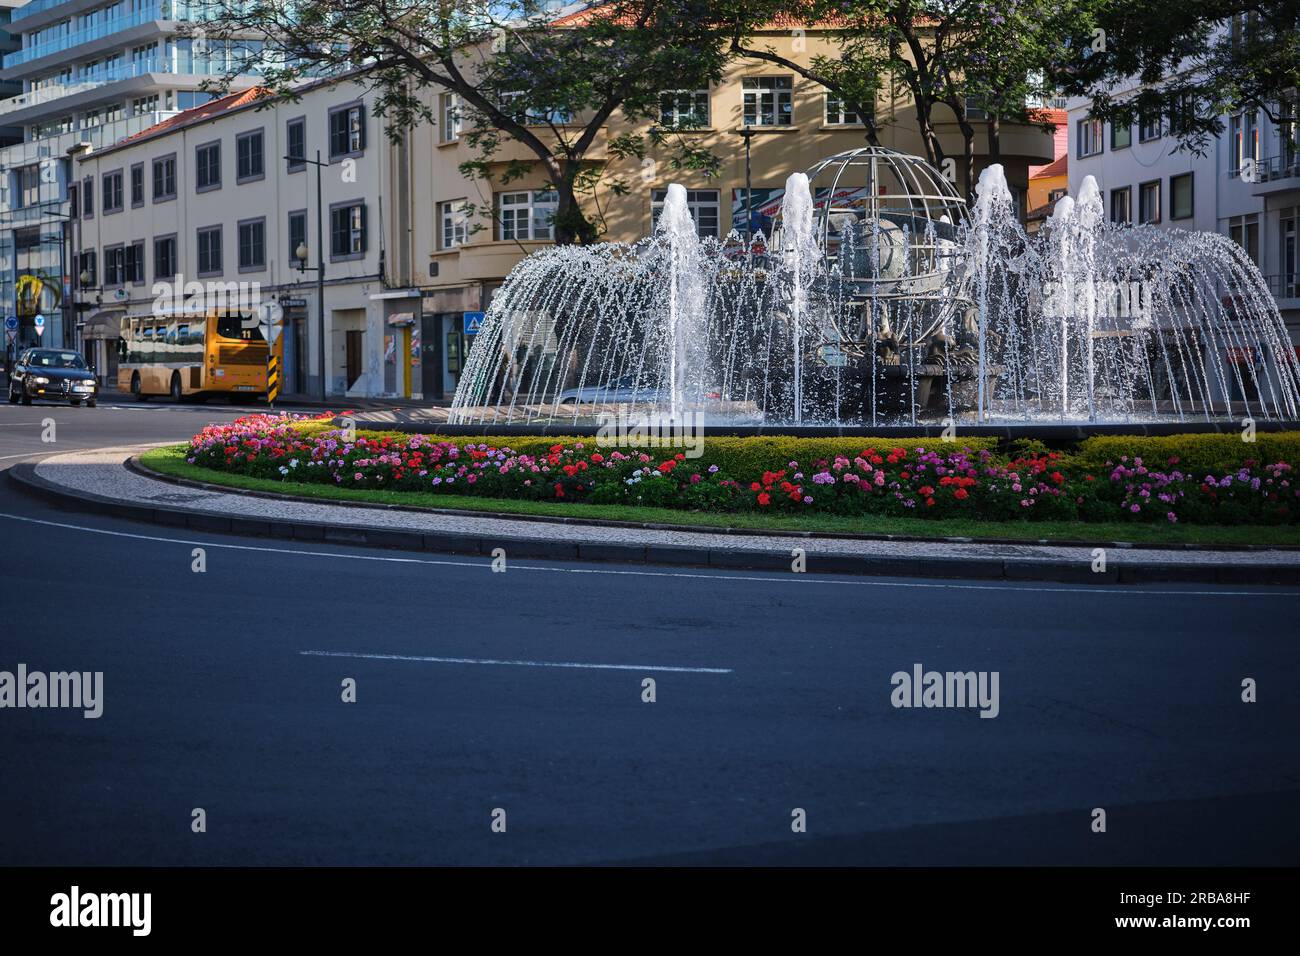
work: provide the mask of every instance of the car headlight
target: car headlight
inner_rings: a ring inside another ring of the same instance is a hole
[[[36,384],[49,384],[49,378],[45,377],[38,376],[33,379]]]
[[[95,379],[84,379],[81,384],[88,386],[93,386],[97,383]]]

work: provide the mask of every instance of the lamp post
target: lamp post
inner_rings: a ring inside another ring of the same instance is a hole
[[[745,156],[745,192],[746,196],[745,207],[746,223],[745,230],[747,246],[747,254],[752,256],[753,221],[752,214],[752,188],[751,165],[751,141],[753,134],[753,129],[747,125],[743,125],[739,133],[744,140]]]
[[[318,335],[319,339],[318,360],[318,370],[320,398],[324,402],[327,393],[326,382],[326,340],[323,245],[323,218],[321,169],[332,164],[321,161],[319,149],[314,160],[310,160],[302,156],[284,156],[287,161],[314,165],[316,172],[317,214],[317,264],[314,268],[306,265],[309,252],[305,242],[299,244],[294,251],[300,272],[313,271],[317,272],[318,320]]]

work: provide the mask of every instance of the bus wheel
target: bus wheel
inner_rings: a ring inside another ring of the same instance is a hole
[[[142,386],[140,377],[138,372],[133,374],[130,384],[130,391],[137,401],[142,402],[147,401],[147,397],[142,391]]]
[[[181,381],[179,373],[174,372],[171,380],[170,391],[170,395],[173,402],[180,403],[183,399],[183,394]]]

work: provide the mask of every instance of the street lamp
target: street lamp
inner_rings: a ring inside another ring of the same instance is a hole
[[[315,271],[317,275],[319,345],[318,356],[318,374],[320,385],[320,397],[323,402],[326,398],[326,340],[324,281],[322,184],[321,173],[322,168],[331,164],[320,159],[320,150],[316,150],[316,160],[310,160],[303,156],[284,156],[286,160],[295,163],[315,165],[316,174],[317,212],[317,264],[314,268],[306,265],[309,251],[304,241],[293,250],[300,272]]]
[[[754,131],[749,125],[742,125],[739,135],[744,139],[745,157],[745,184],[746,202],[745,206],[746,220],[745,228],[747,244],[747,254],[752,256],[753,241],[752,190],[751,163],[751,141]]]

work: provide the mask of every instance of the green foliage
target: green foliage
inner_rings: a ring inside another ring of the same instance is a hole
[[[1130,461],[1139,456],[1150,469],[1164,469],[1173,458],[1180,470],[1222,475],[1229,470],[1235,470],[1251,462],[1267,465],[1282,461],[1293,463],[1300,462],[1300,432],[1256,433],[1255,442],[1244,442],[1239,434],[1179,435],[1154,437],[1132,436],[1097,436],[1083,440],[1072,460],[1080,467],[1103,470],[1108,462],[1117,463],[1126,455]]]

